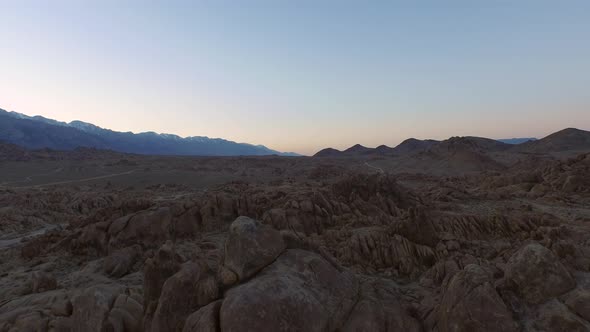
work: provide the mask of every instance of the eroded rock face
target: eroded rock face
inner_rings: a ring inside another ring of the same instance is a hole
[[[220,331],[219,320],[219,312],[222,304],[222,300],[218,300],[211,303],[190,315],[187,319],[182,332],[215,332]]]
[[[161,243],[170,238],[170,224],[172,223],[173,215],[170,208],[165,207],[154,210],[147,210],[123,217],[116,220],[108,227],[108,233],[110,237],[109,242],[109,247],[114,248],[120,248],[138,243],[144,243],[148,245]]]
[[[122,287],[114,285],[96,285],[85,290],[79,295],[73,299],[73,315],[72,313],[73,329],[76,331],[94,331],[101,332],[106,321],[110,311],[119,295],[125,290]]]
[[[225,251],[224,266],[236,274],[239,280],[244,280],[250,277],[269,264],[277,258],[285,249],[285,245],[280,232],[267,225],[264,225],[257,221],[247,217],[239,217],[230,226],[228,239],[225,246]]]
[[[314,247],[309,244],[292,240],[288,250],[281,251],[276,259],[267,261],[266,265],[250,279],[241,282],[226,292],[221,303],[205,307],[190,316],[185,325],[185,331],[197,331],[201,329],[213,329],[218,324],[220,331],[290,330],[295,331],[394,331],[398,330],[421,331],[421,326],[418,320],[410,315],[407,307],[403,306],[399,298],[401,295],[394,284],[377,280],[364,282],[335,263],[334,259],[325,253],[309,251]],[[254,220],[238,218],[231,227],[248,227],[246,231],[235,232],[227,240],[226,247],[252,237],[252,233],[271,230],[257,230]],[[297,244],[307,249],[296,249]]]
[[[37,293],[55,289],[57,288],[57,282],[55,278],[52,273],[44,271],[34,271],[32,274],[32,292]]]
[[[103,269],[106,274],[112,277],[119,278],[127,274],[131,269],[141,254],[141,247],[138,245],[128,247],[114,252],[114,253],[105,258],[103,265]]]
[[[354,331],[402,331],[415,332],[422,331],[422,326],[419,319],[410,315],[407,308],[403,306],[400,293],[393,284],[385,280],[373,280],[363,282],[357,295],[357,301],[348,317],[344,321],[341,331],[353,332]]]
[[[454,275],[450,282],[441,302],[438,313],[438,327],[441,332],[495,331],[504,332],[518,331],[518,326],[513,320],[512,315],[494,288],[490,273],[480,266],[472,264],[467,266],[461,271]]]
[[[146,317],[146,323],[148,326],[152,316],[156,309],[163,286],[167,279],[176,273],[180,268],[180,264],[171,242],[167,242],[159,249],[153,258],[149,258],[145,263],[143,288],[144,294],[144,310]]]
[[[289,249],[274,262],[263,270],[253,279],[228,291],[225,296],[220,313],[220,324],[222,331],[266,330],[279,331],[286,328],[296,331],[319,331],[332,330],[338,326],[352,308],[359,290],[358,281],[350,274],[341,272],[317,254],[297,249]]]
[[[582,319],[570,311],[568,309],[564,304],[559,301],[554,299],[545,303],[539,307],[536,315],[529,326],[527,326],[527,331],[573,331],[577,332],[590,331],[590,323]]]
[[[563,297],[564,302],[569,309],[584,319],[590,322],[590,289],[585,289],[581,288],[579,289],[575,289]]]
[[[344,242],[339,253],[339,258],[343,261],[371,268],[384,268],[391,267],[397,269],[401,275],[418,275],[429,267],[435,260],[435,251],[430,247],[417,244],[398,234],[390,234],[387,230],[380,227],[358,228],[353,232],[348,240]]]
[[[47,327],[56,323],[54,317],[59,318],[68,318],[72,313],[72,304],[66,291],[62,290],[54,290],[45,292],[27,295],[11,301],[4,302],[0,307],[0,331],[42,331],[47,329]]]
[[[142,324],[143,308],[141,302],[141,298],[134,297],[124,294],[120,294],[116,299],[105,323],[105,330],[110,331],[138,332],[143,331]]]
[[[423,211],[414,209],[410,209],[409,212],[408,218],[399,223],[396,228],[396,233],[397,232],[415,243],[433,247],[435,247],[439,240],[439,236],[431,220],[425,215]]]
[[[151,331],[181,331],[184,325],[184,321],[188,315],[218,298],[218,287],[212,271],[208,271],[205,266],[193,262],[189,262],[184,264],[180,270],[165,281],[151,325]]]
[[[523,247],[511,257],[507,264],[506,271],[506,280],[510,283],[514,284],[518,293],[527,301],[534,304],[540,303],[557,296],[561,295],[575,287],[576,283],[566,268],[562,265],[557,257],[552,251],[537,243],[532,243]]]

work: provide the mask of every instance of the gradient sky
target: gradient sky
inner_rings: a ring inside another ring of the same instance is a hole
[[[59,1],[0,0],[0,108],[67,121],[78,119],[118,131],[154,131],[189,136],[207,136],[265,145],[278,150],[311,154],[324,147],[346,148],[358,142],[369,147],[384,144],[394,146],[407,137],[443,139],[455,135],[471,135],[498,138],[542,136],[566,127],[590,128],[590,1],[382,1],[222,1]]]

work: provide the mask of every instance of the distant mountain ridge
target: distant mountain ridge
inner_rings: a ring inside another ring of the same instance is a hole
[[[586,151],[590,146],[590,131],[581,130],[576,128],[566,128],[538,140],[526,142],[514,147],[519,151],[531,153],[553,152],[570,151]]]
[[[118,158],[123,158],[137,156],[137,154],[132,154],[100,149],[84,147],[80,147],[70,150],[55,150],[47,148],[39,149],[29,149],[13,144],[0,141],[0,161],[20,161],[43,160],[96,160]]]
[[[327,148],[320,151],[315,154],[314,157],[336,157],[351,156],[374,155],[393,155],[406,154],[421,151],[426,149],[439,141],[431,140],[420,140],[413,138],[411,138],[404,141],[394,148],[385,145],[381,145],[375,148],[369,148],[359,144],[357,144],[343,151],[332,148]]]
[[[424,140],[409,138],[393,148],[383,145],[376,148],[370,148],[357,144],[343,151],[332,148],[323,149],[314,155],[314,157],[347,157],[367,155],[408,155],[427,152],[436,154],[449,153],[478,153],[482,154],[494,152],[508,151],[526,153],[574,151],[590,151],[590,132],[573,128],[566,128],[541,139],[531,138],[493,139],[472,136],[454,137],[441,141],[428,139]]]
[[[35,149],[49,148],[59,150],[70,150],[80,147],[88,147],[130,153],[160,155],[186,155],[219,156],[254,155],[271,155],[294,156],[298,154],[289,152],[285,153],[270,149],[262,145],[256,145],[245,143],[239,143],[219,138],[210,138],[203,136],[182,137],[171,134],[160,134],[153,132],[146,132],[135,134],[131,132],[119,132],[99,127],[93,124],[77,120],[68,123],[46,118],[41,116],[30,116],[15,112],[10,112],[0,109],[0,140],[28,148]]]
[[[537,138],[531,137],[527,138],[519,138],[501,139],[495,139],[498,141],[509,144],[521,144],[529,141],[533,141],[537,140]]]
[[[428,150],[432,151],[445,152],[470,151],[481,153],[503,151],[511,148],[514,145],[512,145],[495,140],[486,138],[470,136],[464,136],[462,137],[452,137],[446,140],[437,143],[430,146]]]

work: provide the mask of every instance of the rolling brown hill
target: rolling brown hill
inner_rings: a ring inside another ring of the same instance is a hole
[[[523,143],[514,147],[515,150],[520,152],[535,153],[557,152],[572,151],[590,151],[590,131],[587,131],[574,128],[566,128],[545,137],[539,140]]]
[[[439,141],[427,139],[425,140],[421,140],[413,138],[409,138],[404,141],[394,148],[394,153],[399,154],[409,154],[421,152],[426,150],[435,144],[439,143]]]
[[[468,151],[481,153],[485,153],[509,150],[512,146],[512,145],[500,142],[492,139],[477,137],[466,136],[464,137],[452,137],[446,140],[434,144],[430,146],[429,151],[441,153],[446,152],[451,152]]]
[[[320,150],[320,151],[313,155],[313,157],[335,157],[340,156],[342,155],[342,151],[332,148],[327,148]]]
[[[343,151],[346,154],[350,155],[361,154],[365,154],[373,152],[375,149],[369,148],[359,144],[357,144]]]

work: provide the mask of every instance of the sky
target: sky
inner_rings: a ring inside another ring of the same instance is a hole
[[[502,1],[498,0],[476,1],[350,1],[308,0],[126,1],[0,0],[0,108],[30,115],[40,115],[62,121],[80,120],[118,131],[173,133],[182,136],[206,136],[264,145],[277,150],[311,154],[325,147],[346,148],[358,143],[371,147],[385,144],[393,147],[408,137],[441,139],[466,135],[496,138],[541,137],[569,126],[590,130],[590,1]]]

